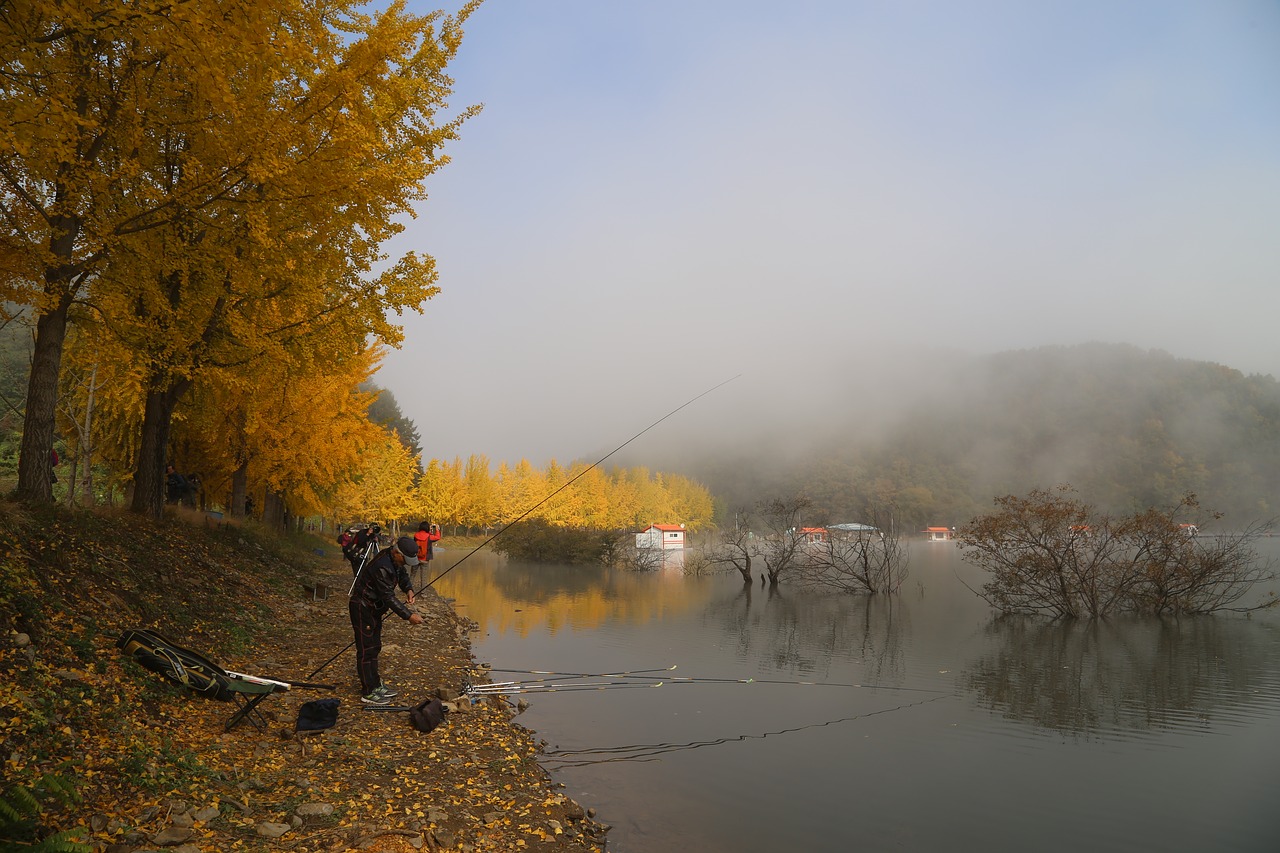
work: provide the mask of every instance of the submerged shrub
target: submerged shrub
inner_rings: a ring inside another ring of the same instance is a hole
[[[1152,509],[1118,518],[1098,514],[1066,485],[1053,491],[1035,490],[1025,497],[1007,496],[995,499],[999,511],[975,519],[959,532],[963,558],[991,574],[980,595],[1004,613],[1038,613],[1059,617],[1096,617],[1118,612],[1184,614],[1259,609],[1277,604],[1275,597],[1259,604],[1241,607],[1236,605],[1259,582],[1276,577],[1272,562],[1260,559],[1251,543],[1265,529],[1259,524],[1239,532],[1207,537],[1199,536],[1197,527],[1181,520],[1199,507],[1194,494],[1188,494],[1171,510]]]

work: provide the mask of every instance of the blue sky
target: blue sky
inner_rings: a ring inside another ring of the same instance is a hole
[[[909,387],[959,354],[1092,341],[1127,343],[1280,376],[1280,2],[728,2],[724,0],[487,0],[466,26],[452,105],[485,104],[449,151],[452,161],[428,183],[429,199],[389,252],[413,249],[437,258],[443,293],[404,320],[407,340],[376,376],[420,427],[428,457],[484,453],[494,460],[598,457],[694,395],[735,374],[743,376],[653,432],[671,441],[696,428],[746,442],[762,424],[799,433],[833,413],[831,384],[855,374],[886,377],[864,402],[888,407],[899,371]]]

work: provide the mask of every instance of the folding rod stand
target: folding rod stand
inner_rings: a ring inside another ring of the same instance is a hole
[[[259,704],[268,697],[276,693],[289,691],[291,685],[287,682],[247,675],[242,673],[226,671],[227,685],[239,709],[225,723],[224,731],[228,732],[246,719],[260,731],[266,730],[267,721],[258,708]]]
[[[223,731],[228,733],[244,720],[248,720],[252,725],[260,731],[265,731],[267,722],[257,706],[275,691],[252,694],[251,698],[246,698],[245,694],[239,693],[233,695],[239,709],[227,720]]]

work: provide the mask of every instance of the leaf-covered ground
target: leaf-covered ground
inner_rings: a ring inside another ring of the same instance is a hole
[[[167,846],[178,851],[495,850],[603,850],[605,829],[559,792],[537,763],[538,743],[497,698],[455,712],[430,735],[412,729],[404,712],[368,712],[360,704],[351,648],[312,678],[314,670],[352,641],[345,596],[351,575],[336,546],[311,536],[284,540],[193,516],[155,523],[128,516],[25,509],[0,502],[0,743],[4,788],[31,787],[48,774],[73,782],[78,799],[66,803],[50,795],[24,827],[29,837],[2,840],[31,842],[56,831],[74,830],[87,849],[117,853]],[[297,689],[271,696],[260,705],[268,719],[262,731],[247,723],[222,731],[235,705],[202,698],[169,684],[120,653],[114,641],[123,629],[151,628],[233,671],[288,680],[332,683],[335,689]],[[427,622],[415,628],[391,615],[384,632],[383,677],[400,689],[404,705],[485,677],[470,655],[467,622],[429,591],[417,603]],[[300,704],[331,695],[342,700],[336,727],[301,737],[293,731]],[[303,588],[320,583],[333,588],[329,598],[316,600]]]

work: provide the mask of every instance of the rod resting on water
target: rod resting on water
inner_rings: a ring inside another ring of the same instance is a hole
[[[740,377],[740,373],[709,388],[672,410],[637,433],[581,471],[558,488],[531,506],[513,520],[497,531],[443,572],[430,580],[416,591],[415,595],[428,588],[516,524],[523,520],[535,510],[647,432],[698,400]],[[318,667],[307,677],[314,677],[346,651],[356,645],[354,640]]]

